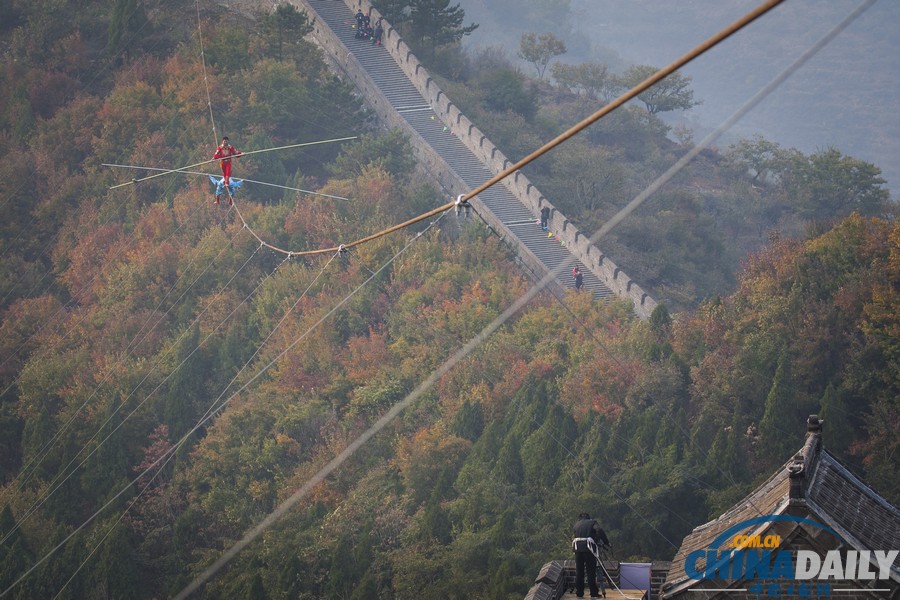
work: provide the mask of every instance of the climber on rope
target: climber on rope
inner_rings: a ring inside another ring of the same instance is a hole
[[[241,152],[231,145],[227,136],[224,136],[221,143],[218,147],[212,159],[220,159],[220,163],[225,185],[229,185],[229,181],[231,174],[231,157],[241,155]]]
[[[455,203],[455,211],[457,218],[462,214],[465,218],[469,218],[470,214],[471,206],[466,198],[464,200],[464,193],[457,196]]]
[[[211,183],[216,187],[214,204],[219,206],[221,196],[226,193],[226,189],[225,178],[216,178],[213,176],[209,176]],[[231,179],[227,186],[228,203],[230,207],[233,203],[233,198],[243,182],[243,180]]]

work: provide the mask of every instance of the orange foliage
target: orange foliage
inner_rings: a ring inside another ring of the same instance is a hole
[[[629,387],[633,384],[637,372],[640,366],[637,362],[618,362],[605,353],[591,360],[584,361],[570,371],[562,383],[560,391],[560,403],[571,408],[577,419],[583,417],[590,412],[595,412],[613,419],[617,418],[624,410],[624,400]]]
[[[122,254],[127,246],[127,240],[124,235],[122,225],[117,223],[106,223],[86,232],[69,254],[70,264],[61,277],[62,281],[67,285],[73,295],[78,296],[88,291],[95,293],[105,281],[104,272],[111,268],[113,264],[121,260]]]
[[[490,405],[486,406],[487,412],[493,415],[500,415],[514,395],[517,393],[532,370],[532,366],[521,358],[510,362],[507,369],[504,373],[502,380],[496,383],[493,387],[491,401]]]
[[[49,118],[62,106],[66,103],[78,88],[77,82],[66,74],[58,72],[49,72],[33,70],[29,73],[28,94],[31,107],[37,115],[43,118]]]
[[[357,384],[362,384],[373,377],[390,362],[390,353],[384,335],[374,329],[370,328],[369,336],[359,336],[349,339],[347,343],[347,349],[342,361],[346,371],[346,377]]]
[[[355,195],[357,200],[369,208],[372,208],[385,203],[390,199],[393,193],[393,183],[389,174],[379,167],[373,166],[367,166],[357,178],[355,182]]]
[[[328,237],[337,228],[334,219],[334,200],[311,196],[303,196],[296,204],[293,210],[286,216],[283,228],[286,233],[299,241],[301,240],[311,248],[317,248],[323,239]]]
[[[398,443],[395,462],[409,487],[421,493],[426,487],[434,484],[440,471],[447,468],[458,468],[466,456],[471,446],[471,442],[450,434],[440,425],[426,429],[419,430],[412,438],[402,438]]]
[[[219,212],[211,205],[211,194],[205,194],[201,192],[199,186],[195,186],[177,193],[173,201],[173,210],[178,224],[185,232],[199,233],[207,228],[219,218]]]
[[[175,226],[172,213],[169,209],[161,205],[154,205],[147,208],[137,226],[137,232],[140,238],[153,242],[158,242],[168,237],[173,233]]]
[[[21,299],[14,302],[4,313],[0,327],[0,377],[13,376],[21,367],[28,353],[52,335],[55,330],[64,324],[67,314],[58,300],[51,295]]]
[[[222,93],[221,85],[213,70],[208,70],[204,74],[202,63],[194,57],[188,57],[181,55],[173,55],[162,65],[162,74],[164,79],[161,85],[161,94],[165,97],[174,99],[184,113],[195,115],[208,115],[207,85],[212,98],[221,97]],[[197,84],[204,81],[204,85]]]
[[[134,141],[131,151],[131,156],[139,161],[139,164],[146,165],[165,165],[168,161],[169,149],[163,130],[157,130],[145,135],[140,136]]]

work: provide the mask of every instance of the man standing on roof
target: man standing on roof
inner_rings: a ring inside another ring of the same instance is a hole
[[[596,568],[599,555],[599,543],[609,547],[609,541],[604,531],[596,520],[591,518],[588,513],[584,512],[579,515],[574,528],[573,550],[576,556],[576,597],[584,597],[585,574],[587,577],[591,598],[600,598],[600,593],[597,584]],[[605,589],[602,596],[605,597]]]
[[[241,155],[241,152],[231,145],[227,136],[222,138],[222,143],[218,146],[213,158],[216,159],[221,159],[220,164],[224,180],[224,185],[228,187],[231,174],[231,156],[236,156]]]

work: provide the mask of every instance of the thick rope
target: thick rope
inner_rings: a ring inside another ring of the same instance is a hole
[[[527,156],[469,192],[461,195],[455,200],[394,226],[369,236],[337,246],[309,251],[288,251],[266,244],[270,249],[295,256],[305,256],[318,254],[333,253],[341,247],[351,248],[387,235],[439,214],[471,199],[566,141],[611,112],[637,96],[652,86],[779,5],[785,0],[769,0],[762,5],[735,22],[666,67],[661,69],[596,112]]]

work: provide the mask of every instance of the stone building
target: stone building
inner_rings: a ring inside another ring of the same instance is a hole
[[[798,453],[764,483],[720,517],[696,528],[686,537],[673,560],[660,594],[662,600],[690,599],[831,598],[849,599],[900,598],[900,511],[844,466],[822,446],[822,422],[814,414],[808,418],[806,441]]]
[[[647,575],[639,585],[620,579],[626,563],[606,562],[606,569],[624,593],[617,597],[653,600],[761,600],[767,598],[790,600],[832,598],[842,600],[900,599],[900,510],[851,472],[822,447],[822,422],[814,414],[808,418],[806,441],[796,455],[759,487],[715,520],[699,526],[687,536],[671,562],[644,563]],[[558,600],[573,597],[574,561],[553,561],[543,567],[526,599]]]

